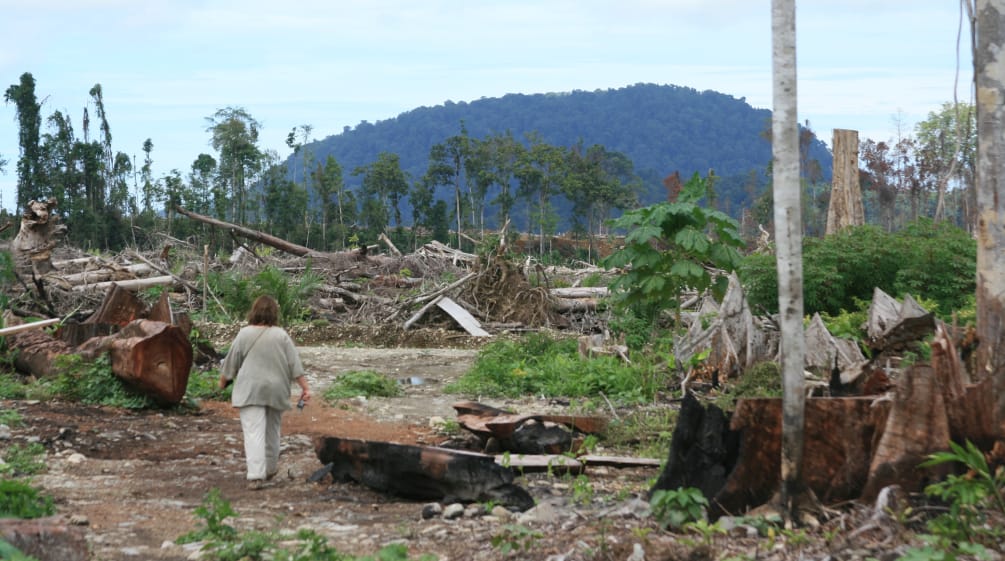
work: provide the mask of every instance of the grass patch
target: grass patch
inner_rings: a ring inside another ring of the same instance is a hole
[[[4,479],[0,481],[0,518],[8,518],[31,519],[54,515],[55,509],[52,498],[40,494],[38,490],[23,482],[15,480]]]
[[[397,397],[403,392],[396,381],[375,371],[364,370],[347,372],[335,380],[323,393],[323,398],[330,403],[342,399],[351,398],[360,396],[371,397]]]
[[[471,371],[444,389],[449,393],[503,397],[515,397],[523,395],[541,395],[553,397],[588,397],[604,395],[611,399],[626,402],[642,402],[651,399],[662,384],[661,377],[653,376],[653,366],[642,362],[626,364],[616,357],[603,356],[584,359],[579,355],[576,341],[572,339],[555,339],[543,334],[529,334],[518,340],[493,342],[481,349]]]
[[[7,409],[5,410],[0,410],[0,424],[10,427],[15,427],[23,424],[23,418],[19,411],[11,409]]]
[[[776,362],[762,362],[745,371],[734,384],[727,386],[727,390],[718,396],[713,402],[724,411],[734,411],[736,400],[742,398],[765,397],[782,397],[782,379],[780,367]]]
[[[58,374],[52,388],[55,395],[65,399],[91,405],[100,405],[132,409],[144,409],[157,407],[156,402],[147,396],[132,391],[124,385],[122,381],[114,375],[111,369],[110,358],[105,354],[91,362],[78,355],[71,354],[57,357],[54,365]]]
[[[44,456],[46,452],[45,447],[38,443],[31,443],[25,446],[18,444],[11,444],[3,453],[4,464],[0,464],[0,474],[7,476],[27,476],[36,474],[45,470]]]

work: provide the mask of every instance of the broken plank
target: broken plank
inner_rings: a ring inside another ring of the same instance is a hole
[[[577,475],[584,471],[585,465],[577,459],[564,455],[549,454],[535,455],[512,454],[496,456],[495,460],[497,464],[507,467],[519,473],[536,473],[545,472],[557,475],[562,475],[566,474]]]
[[[437,306],[449,315],[462,327],[471,335],[477,337],[488,337],[491,335],[483,329],[477,319],[473,317],[470,313],[448,297],[443,297],[436,302]]]

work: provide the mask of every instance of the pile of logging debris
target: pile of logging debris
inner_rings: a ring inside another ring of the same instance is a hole
[[[313,318],[322,318],[343,324],[372,325],[397,325],[404,330],[427,324],[462,330],[475,337],[488,337],[494,332],[532,330],[543,328],[570,328],[588,332],[605,322],[597,314],[597,300],[606,294],[605,288],[577,288],[577,283],[589,275],[607,274],[594,266],[576,270],[511,263],[499,253],[482,257],[457,250],[435,241],[416,248],[411,254],[404,254],[384,235],[385,253],[377,245],[336,252],[319,252],[260,232],[178,208],[179,214],[231,234],[236,247],[228,260],[220,260],[195,240],[166,239],[162,247],[154,251],[128,250],[116,256],[92,256],[58,245],[65,228],[53,211],[55,200],[32,202],[22,219],[20,232],[11,247],[17,266],[18,281],[11,306],[17,316],[84,318],[100,305],[103,295],[114,286],[136,292],[159,286],[180,309],[227,312],[208,282],[209,272],[237,271],[249,275],[270,265],[295,277],[308,270],[324,279],[307,303]],[[560,277],[572,288],[548,288],[548,283]],[[261,244],[278,249],[283,253],[259,251]],[[526,273],[538,275],[533,286]]]

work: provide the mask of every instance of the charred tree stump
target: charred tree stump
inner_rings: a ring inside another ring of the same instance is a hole
[[[714,497],[725,485],[727,477],[735,465],[739,448],[739,434],[729,428],[730,416],[712,403],[705,407],[690,392],[685,395],[672,436],[668,459],[663,471],[650,491],[676,489],[682,487],[696,487],[707,497]]]
[[[193,359],[192,347],[187,337],[179,327],[157,321],[139,319],[133,321],[115,335],[91,339],[77,349],[84,356],[94,356],[107,350],[110,354],[113,372],[128,385],[150,396],[161,404],[170,405],[179,403],[184,395]]]
[[[492,500],[504,506],[524,511],[535,504],[528,492],[514,483],[513,471],[496,463],[492,456],[446,449],[332,437],[319,437],[314,442],[317,457],[336,481],[353,480],[376,490],[415,500],[435,500],[471,502]]]

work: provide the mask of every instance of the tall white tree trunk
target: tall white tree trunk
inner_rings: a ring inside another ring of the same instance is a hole
[[[794,513],[795,500],[801,492],[805,403],[803,363],[805,342],[803,328],[802,261],[802,229],[799,174],[795,10],[795,0],[772,0],[773,66],[773,106],[772,129],[774,214],[776,232],[779,303],[782,336],[781,353],[783,380],[783,405],[781,459],[781,495],[786,511]]]
[[[992,375],[996,401],[996,418],[999,434],[1005,436],[1005,325],[1005,168],[1005,57],[1005,0],[976,0],[976,23],[977,46],[974,59],[977,91],[976,101],[978,140],[976,195],[978,216],[977,225],[977,330],[980,342],[978,349],[978,365],[981,376]]]

